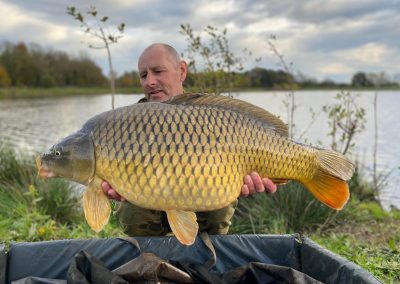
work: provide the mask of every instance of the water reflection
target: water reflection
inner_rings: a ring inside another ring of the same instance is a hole
[[[97,114],[111,109],[111,100],[109,95],[100,95],[96,96],[86,96],[24,100],[0,100],[0,138],[7,138],[11,144],[26,152],[33,154],[46,150],[57,141],[77,130],[91,117]],[[400,91],[380,91],[378,102],[378,120],[379,128],[378,151],[378,170],[383,171],[392,171],[384,200],[386,204],[395,204],[400,207],[400,173],[399,169],[400,163],[399,147],[400,133],[396,128],[399,118],[398,109],[400,109]],[[298,137],[303,130],[307,129],[305,137],[309,143],[316,144],[320,140],[324,146],[329,148],[330,139],[327,135],[328,131],[327,117],[322,112],[309,128],[311,120],[310,107],[318,113],[324,105],[333,103],[337,91],[299,91],[295,93],[297,108],[295,114],[295,137]],[[357,103],[366,109],[367,117],[366,130],[355,139],[357,151],[354,157],[367,166],[367,170],[371,170],[373,159],[374,124],[373,115],[373,98],[374,92],[362,92]],[[244,92],[233,96],[264,108],[275,114],[279,115],[283,120],[287,122],[287,114],[282,102],[287,92]],[[116,107],[132,104],[138,101],[143,95],[116,95]]]

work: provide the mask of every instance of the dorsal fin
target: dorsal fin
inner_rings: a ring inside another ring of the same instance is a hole
[[[280,119],[276,116],[265,110],[261,108],[246,102],[240,100],[225,96],[219,95],[203,94],[197,93],[193,94],[189,93],[185,93],[174,97],[168,101],[164,102],[167,103],[177,105],[207,106],[212,106],[225,109],[234,111],[245,115],[250,116],[260,121],[266,125],[272,130],[281,136],[288,137],[288,128],[286,124]]]

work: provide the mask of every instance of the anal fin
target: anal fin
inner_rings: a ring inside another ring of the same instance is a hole
[[[102,190],[101,185],[101,181],[99,178],[95,178],[88,186],[83,196],[83,208],[86,220],[89,225],[94,231],[98,232],[102,230],[104,226],[108,223],[109,217],[111,213],[111,206],[109,200]]]
[[[196,214],[194,212],[175,210],[166,211],[169,224],[174,234],[181,243],[185,245],[192,245],[194,242],[198,232],[198,226]]]

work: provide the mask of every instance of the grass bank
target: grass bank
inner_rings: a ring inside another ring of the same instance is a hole
[[[110,89],[106,87],[68,87],[46,88],[39,88],[17,87],[11,87],[7,88],[0,88],[0,99],[7,99],[30,98],[55,97],[68,96],[81,95],[104,94],[110,94]],[[142,93],[142,90],[139,88],[117,88],[116,93],[123,94]]]
[[[385,283],[400,283],[400,215],[398,211],[387,212],[385,217],[376,218],[372,212],[375,208],[376,204],[359,204],[359,207],[367,208],[371,206],[372,211],[363,215],[362,221],[356,218],[352,219],[348,218],[343,222],[323,231],[313,232],[309,232],[308,236],[319,244],[336,253],[359,265],[381,280]],[[370,217],[367,221],[365,217]]]
[[[0,99],[36,98],[69,96],[80,95],[110,94],[110,89],[107,87],[65,87],[43,88],[19,87],[0,87]],[[342,90],[357,91],[376,91],[376,88],[359,88],[348,86],[341,88],[337,86],[333,87],[323,87],[317,88],[312,87],[296,88],[296,91],[301,90],[319,91],[323,90],[327,91],[344,89]],[[272,91],[289,91],[289,89],[275,88],[239,88],[241,89],[236,89],[232,92],[249,92]],[[142,94],[143,90],[139,87],[119,87],[116,91],[117,94]],[[400,90],[400,88],[387,88],[381,88],[377,91],[386,90]],[[187,91],[191,91],[189,88]]]
[[[364,190],[359,189],[361,175],[355,175],[349,186],[354,196],[342,211],[336,212],[319,203],[299,184],[291,182],[281,188],[272,196],[261,194],[248,198],[241,198],[230,233],[247,233],[276,234],[300,232],[332,251],[356,263],[386,283],[395,283],[400,281],[400,212],[396,210],[386,212],[374,201],[370,197],[368,189]],[[103,232],[97,234],[91,230],[84,219],[80,201],[80,196],[72,184],[61,179],[42,180],[37,177],[37,171],[34,164],[34,157],[21,156],[0,140],[0,239],[7,244],[11,241],[36,241],[81,238],[117,237],[124,235],[113,216]],[[370,201],[360,201],[360,197]]]
[[[98,234],[94,233],[85,222],[81,206],[81,199],[74,185],[62,179],[44,180],[37,177],[37,170],[34,164],[34,157],[21,156],[6,144],[0,140],[0,239],[7,244],[9,241],[36,241],[75,238],[82,238],[116,236],[123,235],[113,217],[110,223],[106,226],[105,230]]]
[[[359,188],[354,190],[359,181],[352,180],[350,184],[350,190],[353,194],[352,198],[342,211],[336,212],[319,203],[300,185],[293,182],[279,188],[278,192],[272,196],[260,195],[240,200],[237,212],[234,217],[231,232],[240,233],[280,234],[293,233],[301,233],[333,252],[359,265],[385,283],[400,283],[400,210],[394,209],[388,212],[382,209],[376,201],[369,199],[369,201],[360,201],[359,196],[370,196],[368,190],[361,193]],[[364,179],[359,175],[355,175],[355,179]]]

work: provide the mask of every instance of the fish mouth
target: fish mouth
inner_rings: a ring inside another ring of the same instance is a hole
[[[56,176],[53,171],[50,170],[46,165],[42,163],[42,160],[40,156],[39,155],[36,159],[36,165],[38,169],[38,176],[39,176],[43,178],[49,178],[54,177]]]

